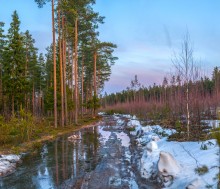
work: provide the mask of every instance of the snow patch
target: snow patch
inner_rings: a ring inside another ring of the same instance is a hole
[[[118,133],[116,133],[118,139],[121,141],[122,145],[122,146],[127,147],[129,147],[130,143],[130,139],[128,135],[126,133],[122,132]]]
[[[206,125],[213,128],[217,128],[220,127],[220,120],[202,120],[203,123],[208,124]]]
[[[177,132],[173,129],[165,129],[158,125],[152,126],[142,126],[138,120],[133,117],[128,122],[127,126],[135,129],[129,134],[136,136],[136,141],[138,145],[145,149],[143,154],[140,160],[140,172],[143,178],[152,179],[158,178],[160,181],[160,175],[162,175],[161,184],[165,187],[171,189],[181,188],[196,189],[204,189],[208,186],[212,186],[212,188],[217,188],[217,182],[218,182],[215,178],[218,172],[219,160],[219,148],[215,140],[209,140],[202,142],[187,142],[167,141],[167,137],[172,134]],[[208,167],[208,172],[202,175],[198,175],[195,171],[197,168],[202,166],[205,165]],[[210,122],[209,120],[210,126],[219,125],[220,121],[216,121]],[[207,146],[207,150],[203,150],[200,146],[205,144]]]
[[[154,141],[150,141],[152,142],[147,143],[146,149],[150,152],[152,152],[158,149],[158,146],[156,142]]]
[[[15,171],[16,167],[16,165],[17,163],[21,163],[21,156],[19,155],[1,155],[0,158],[0,176],[4,176],[9,174]]]
[[[107,131],[105,131],[104,132],[103,127],[97,127],[99,128],[99,132],[101,136],[102,139],[101,139],[104,144],[105,144],[106,141],[108,141],[111,135],[111,132]]]

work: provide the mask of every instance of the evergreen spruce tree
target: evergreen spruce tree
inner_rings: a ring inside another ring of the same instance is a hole
[[[0,22],[0,63],[2,63],[2,58],[3,52],[5,41],[4,28],[3,30],[4,24],[3,22]]]
[[[11,106],[11,114],[15,116],[15,110],[18,110],[23,106],[24,102],[24,92],[26,88],[27,84],[27,80],[25,76],[25,52],[23,40],[22,36],[20,33],[20,23],[18,15],[16,11],[15,10],[12,16],[12,21],[9,28],[7,38],[7,45],[5,49],[3,60],[2,71],[3,69],[3,78],[2,76],[3,83],[4,93],[8,97],[8,102]]]
[[[35,40],[32,37],[32,36],[28,30],[23,34],[25,53],[25,76],[28,82],[28,85],[26,86],[25,93],[25,107],[26,109],[30,109],[30,107],[28,107],[27,100],[31,102],[32,111],[33,115],[35,114],[34,109],[35,94],[36,82],[39,79],[36,77],[37,69],[38,58],[37,55],[37,48],[34,47]]]
[[[5,38],[4,31],[3,26],[4,28],[4,23],[2,22],[0,22],[0,112],[4,111],[3,110],[3,102],[2,87],[2,72],[3,56],[5,44]]]

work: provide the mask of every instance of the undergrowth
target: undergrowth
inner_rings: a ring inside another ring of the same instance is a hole
[[[13,117],[7,121],[0,115],[0,151],[9,151],[5,149],[8,149],[12,152],[17,154],[24,145],[25,147],[36,149],[43,144],[41,140],[50,140],[55,137],[61,134],[67,133],[90,123],[98,120],[100,118],[95,118],[87,117],[83,119],[79,119],[78,125],[69,125],[63,128],[63,127],[54,128],[52,122],[50,118],[41,118],[43,119],[35,118],[31,113],[21,110],[18,115]]]
[[[35,119],[31,114],[32,113],[25,113],[22,109],[19,114],[19,117],[13,116],[10,120],[6,122],[3,117],[0,117],[0,131],[1,129],[0,138],[0,145],[11,144],[18,144],[27,141],[29,141],[35,137],[36,132],[38,132],[38,127],[35,125],[38,125],[36,120]]]
[[[196,167],[195,172],[199,175],[203,175],[207,173],[208,171],[208,167],[205,165],[202,166],[197,168]]]

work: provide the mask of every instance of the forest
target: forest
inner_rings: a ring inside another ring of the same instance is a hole
[[[17,119],[19,125],[27,125],[23,128],[27,136],[22,136],[26,140],[32,137],[34,129],[28,126],[35,118],[39,121],[46,119],[56,128],[72,124],[78,124],[78,118],[82,119],[85,115],[94,117],[99,106],[98,94],[102,91],[105,82],[108,81],[111,73],[111,67],[117,58],[113,56],[114,49],[118,46],[110,42],[103,42],[98,39],[99,32],[97,31],[99,24],[104,24],[104,17],[93,11],[92,5],[96,2],[87,0],[83,1],[80,0],[75,2],[67,1],[62,1],[52,2],[53,43],[48,47],[46,55],[39,53],[35,45],[35,41],[29,31],[20,31],[20,24],[19,15],[15,10],[12,14],[12,19],[8,31],[4,31],[4,22],[0,22],[0,62],[1,66],[0,85],[0,109],[2,124],[2,128],[6,131],[1,133],[1,143],[5,143],[18,133],[12,130],[22,129],[20,127],[14,128],[10,126],[5,126],[8,124],[15,119]],[[48,1],[36,1],[36,6],[42,8]],[[26,121],[31,120],[30,123],[19,123],[25,118]]]

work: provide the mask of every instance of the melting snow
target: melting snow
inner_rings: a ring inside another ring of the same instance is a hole
[[[130,139],[128,135],[126,133],[122,132],[118,133],[116,133],[118,139],[121,140],[122,144],[122,146],[127,147],[129,147],[130,143]]]
[[[216,128],[220,126],[220,120],[203,120],[202,122],[207,124],[209,126],[213,128]]]
[[[104,127],[99,127],[99,133],[101,134],[103,143],[105,144],[105,142],[109,140],[111,133],[112,132],[106,131],[103,130]]]
[[[204,142],[179,142],[175,141],[169,142],[165,136],[170,135],[175,132],[175,130],[165,129],[159,126],[144,126],[137,125],[138,130],[143,129],[143,136],[139,137],[137,141],[140,145],[147,144],[143,155],[141,159],[141,173],[143,177],[148,178],[157,174],[158,167],[157,166],[158,161],[160,152],[163,151],[168,153],[172,155],[176,161],[180,164],[180,171],[175,178],[173,183],[166,187],[170,189],[183,188],[193,188],[204,189],[207,187],[217,188],[217,180],[214,179],[218,172],[219,160],[219,148],[217,145],[216,140],[208,140]],[[195,171],[198,167],[202,167],[205,164],[208,168],[208,172],[203,175],[198,175]],[[207,146],[207,150],[202,150],[201,146],[202,144]]]
[[[21,156],[17,155],[1,155],[0,158],[0,176],[3,176],[13,172],[14,171],[16,167],[16,163],[20,162],[21,160],[20,161]]]

